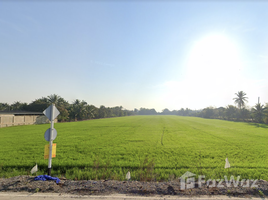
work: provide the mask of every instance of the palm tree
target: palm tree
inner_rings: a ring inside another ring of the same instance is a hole
[[[48,102],[52,104],[53,103],[57,106],[59,106],[64,103],[66,102],[63,98],[56,94],[51,94],[53,95],[47,96],[47,98]]]
[[[75,121],[85,119],[86,113],[86,108],[87,102],[83,101],[81,101],[78,99],[76,99],[73,103],[70,108],[70,112],[71,118],[75,120]]]
[[[247,98],[249,97],[246,97],[246,93],[245,93],[242,91],[237,91],[239,92],[234,94],[238,96],[237,97],[232,99],[235,100],[235,105],[236,103],[241,111],[241,108],[245,106],[245,102],[247,102]]]
[[[55,104],[55,105],[60,112],[60,114],[58,118],[59,121],[66,121],[68,119],[69,115],[69,113],[67,109],[68,109],[69,105],[69,103],[61,97],[60,96],[56,94],[52,94],[52,95],[46,97],[47,101],[51,104]]]
[[[97,113],[97,108],[95,106],[91,105],[87,105],[85,109],[86,109],[86,118],[88,119],[92,119],[96,117]]]
[[[263,122],[263,117],[264,119],[266,112],[267,114],[267,108],[262,105],[259,103],[258,104],[257,103],[253,109],[252,109],[254,116],[255,120],[259,123]]]

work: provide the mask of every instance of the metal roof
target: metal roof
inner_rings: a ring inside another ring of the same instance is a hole
[[[0,111],[0,115],[44,115],[43,112],[39,112],[25,111]]]

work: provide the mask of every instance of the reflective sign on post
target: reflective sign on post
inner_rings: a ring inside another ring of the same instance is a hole
[[[51,128],[50,128],[46,130],[44,137],[46,141],[50,142],[51,139],[52,141],[55,140],[56,136],[57,136],[57,132],[56,129],[53,129],[52,131],[52,135],[50,139],[50,134]]]
[[[56,138],[57,134],[56,130],[54,128],[54,120],[60,113],[56,107],[55,108],[55,104],[52,104],[43,112],[47,118],[51,121],[51,128],[46,131],[44,136],[47,141],[49,141],[49,145],[48,160],[48,175],[51,175],[51,168],[52,164],[53,150],[52,145],[54,145],[53,142],[54,139]]]
[[[51,121],[55,119],[60,113],[57,108],[56,108],[54,104],[51,105],[44,111],[43,112],[47,118]]]

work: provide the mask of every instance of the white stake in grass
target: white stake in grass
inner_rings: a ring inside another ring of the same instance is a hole
[[[131,179],[131,176],[129,170],[126,175],[126,179],[129,180]]]
[[[39,170],[38,169],[37,163],[31,170],[31,174],[35,173]]]
[[[230,164],[228,160],[228,156],[225,160],[226,161],[225,165],[225,169],[228,168],[230,168]]]

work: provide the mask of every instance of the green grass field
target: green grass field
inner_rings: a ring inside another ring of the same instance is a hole
[[[132,180],[166,180],[179,177],[187,171],[200,175],[204,175],[208,178],[221,178],[225,175],[239,175],[243,178],[268,180],[268,126],[256,124],[190,117],[168,116],[133,116],[127,117],[114,118],[55,124],[58,135],[54,141],[57,145],[57,155],[52,161],[52,175],[75,179],[111,179],[124,180],[128,169],[131,173]],[[40,168],[36,175],[47,174],[48,160],[44,160],[44,145],[49,144],[44,138],[44,132],[50,127],[49,123],[44,125],[34,125],[0,128],[0,139],[1,143],[0,154],[0,177],[6,177],[28,174],[36,162]],[[231,165],[231,169],[224,169],[225,161],[227,155]]]

